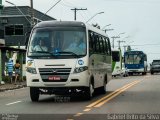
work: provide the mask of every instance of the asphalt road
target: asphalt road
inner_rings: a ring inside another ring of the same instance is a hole
[[[4,92],[0,92],[0,119],[5,120],[4,118],[9,117],[19,118],[20,120],[25,118],[28,120],[32,120],[34,116],[34,120],[39,119],[44,119],[48,118],[48,120],[52,119],[77,120],[85,119],[90,120],[90,119],[94,120],[101,119],[126,119],[126,116],[123,114],[131,115],[133,116],[127,116],[129,119],[136,117],[131,114],[143,114],[147,115],[143,117],[148,119],[153,118],[157,119],[160,118],[159,116],[152,116],[152,114],[156,114],[160,113],[160,74],[152,75],[149,74],[145,76],[136,75],[128,77],[122,78],[121,77],[115,78],[110,81],[107,86],[107,93],[104,95],[96,93],[92,100],[88,101],[81,99],[81,96],[72,97],[68,96],[56,96],[44,95],[40,96],[40,102],[31,102],[29,95],[29,88],[24,88],[16,90],[8,91]],[[116,117],[111,114],[116,114]]]

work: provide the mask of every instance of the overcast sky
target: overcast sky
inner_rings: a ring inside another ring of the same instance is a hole
[[[54,18],[58,20],[74,20],[74,13],[71,9],[76,7],[77,8],[87,8],[87,10],[77,12],[77,20],[80,21],[86,22],[86,21],[97,13],[101,12],[105,12],[102,14],[100,14],[96,16],[91,20],[90,19],[89,23],[92,24],[98,23],[101,27],[102,28],[108,24],[112,24],[109,26],[105,28],[111,29],[115,29],[112,31],[108,31],[107,33],[109,37],[113,36],[117,36],[120,33],[125,32],[125,34],[121,35],[121,39],[115,39],[115,46],[117,46],[117,40],[123,40],[127,42],[120,45],[123,46],[127,44],[134,45],[138,45],[136,46],[132,46],[133,49],[138,50],[143,50],[148,56],[148,60],[149,64],[153,59],[160,59],[160,4],[160,0],[62,0],[61,2],[57,4],[54,8],[47,13],[49,15]],[[44,13],[48,11],[58,0],[33,0],[34,8]],[[30,6],[30,0],[7,0],[17,5],[18,6]],[[9,4],[4,2],[4,0],[2,0],[4,5],[9,6],[11,6]],[[128,38],[124,38],[128,36],[131,36]],[[111,41],[112,43],[112,38]]]

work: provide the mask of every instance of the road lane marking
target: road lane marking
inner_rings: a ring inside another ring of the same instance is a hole
[[[106,103],[107,102],[114,98],[126,90],[140,82],[141,81],[138,81],[134,83],[123,89],[122,89],[112,96],[105,100],[94,106],[95,107],[100,107]]]
[[[82,111],[87,112],[91,110],[92,109],[85,109]]]
[[[110,97],[115,94],[119,91],[127,87],[128,86],[133,84],[137,82],[138,81],[134,81],[134,82],[128,84],[120,88],[115,91],[100,99],[94,102],[87,106],[86,107],[90,108],[95,106],[97,104]]]
[[[135,81],[130,83],[120,88],[106,96],[94,102],[87,106],[85,107],[89,107],[83,110],[84,112],[88,112],[89,111],[93,109],[91,108],[95,108],[100,107],[107,102],[117,96],[121,93],[133,86],[142,81],[137,80]],[[78,117],[84,114],[83,112],[79,113],[77,113],[73,116],[75,117]],[[66,119],[69,120],[71,119]]]
[[[23,101],[17,101],[15,102],[14,102],[6,104],[7,106],[15,104],[22,102]]]

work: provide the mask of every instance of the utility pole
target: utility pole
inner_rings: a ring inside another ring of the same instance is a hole
[[[31,14],[31,25],[33,28],[34,22],[34,17],[33,4],[33,0],[30,0],[31,12],[30,10]]]
[[[0,48],[0,84],[1,86],[2,78],[2,52]],[[0,0],[0,14],[1,16],[1,11],[3,8],[2,4],[2,0]]]
[[[116,38],[120,38],[120,36],[121,34],[125,34],[125,32],[122,33],[119,33],[118,36],[116,36],[110,37],[114,40],[112,42],[113,46],[112,46],[114,49],[114,41]]]
[[[115,36],[111,37],[113,39],[112,44],[113,49],[114,47],[114,41],[116,38],[120,38],[120,36]]]
[[[74,19],[76,22],[76,14],[78,10],[87,10],[87,7],[86,9],[82,9],[81,7],[81,9],[75,8],[70,10],[74,10]]]
[[[119,50],[121,48],[120,43],[126,42],[124,41],[120,41],[120,40],[116,42],[118,42]]]

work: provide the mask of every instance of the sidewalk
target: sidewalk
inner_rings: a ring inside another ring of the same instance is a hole
[[[26,87],[26,81],[22,81],[24,82],[17,82],[16,86],[13,82],[12,84],[10,83],[0,84],[0,92],[3,92],[7,90],[12,90],[21,88]]]

